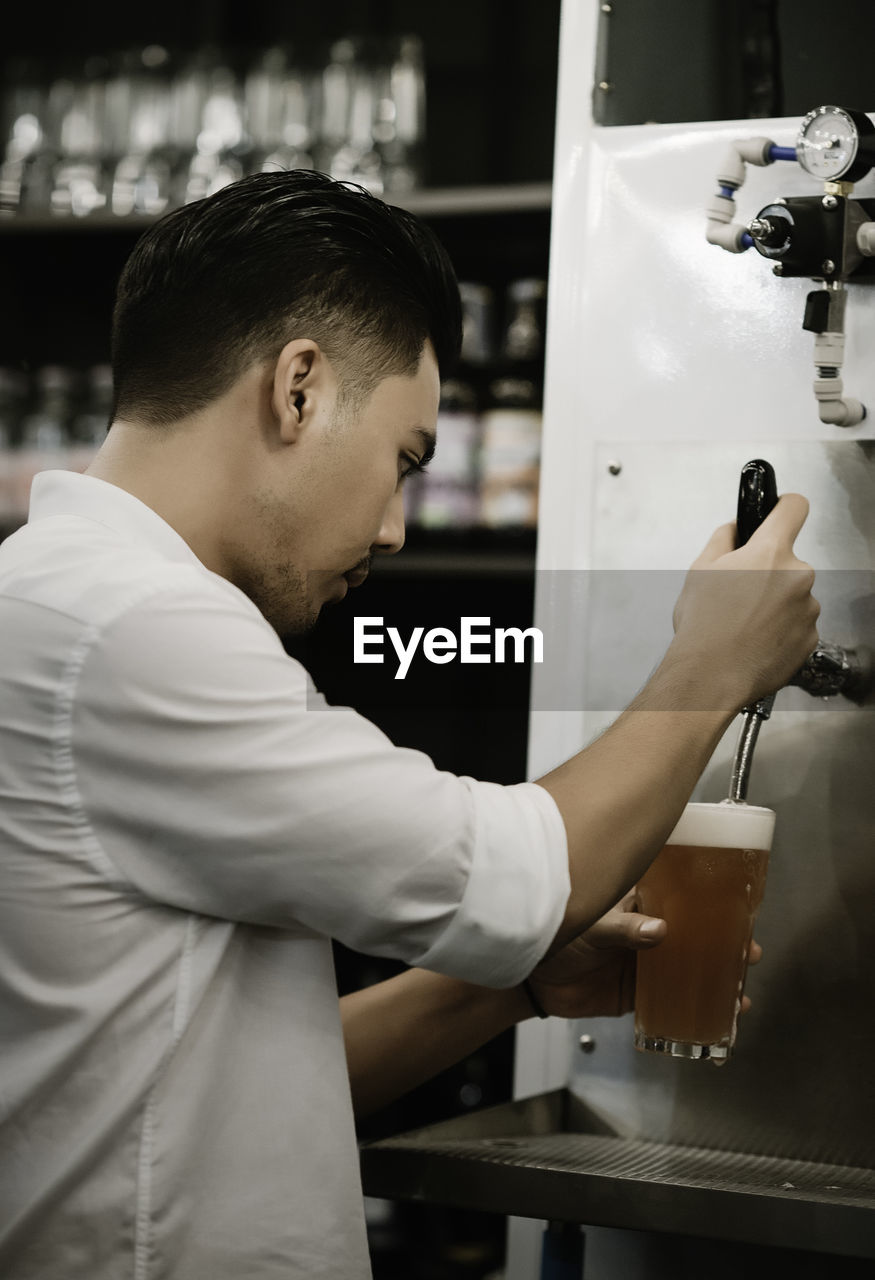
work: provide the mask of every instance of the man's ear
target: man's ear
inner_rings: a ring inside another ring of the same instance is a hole
[[[318,344],[311,339],[295,339],[286,344],[278,356],[274,371],[271,401],[281,441],[285,443],[294,443],[328,393],[328,374],[327,363]]]

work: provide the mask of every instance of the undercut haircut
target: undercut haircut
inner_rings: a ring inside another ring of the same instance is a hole
[[[113,418],[167,426],[215,401],[255,362],[277,358],[286,343],[295,338],[312,338],[338,370],[342,403],[364,399],[385,376],[415,374],[427,339],[431,340],[442,376],[446,376],[458,358],[461,342],[461,307],[456,279],[448,255],[434,233],[409,212],[386,204],[359,187],[314,172],[295,171],[255,174],[163,217],[140,238],[124,268],[118,287],[113,319],[112,354],[115,395]]]

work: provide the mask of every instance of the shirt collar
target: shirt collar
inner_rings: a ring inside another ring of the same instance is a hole
[[[32,484],[28,523],[55,516],[74,516],[108,527],[130,541],[147,545],[167,560],[193,563],[204,566],[183,538],[155,511],[133,495],[115,485],[92,476],[61,470],[50,470],[36,474]]]

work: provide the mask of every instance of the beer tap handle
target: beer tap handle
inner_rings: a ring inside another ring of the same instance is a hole
[[[751,460],[741,470],[737,511],[737,526],[736,547],[744,546],[777,504],[778,498],[775,472],[771,464],[763,460]]]
[[[757,459],[749,462],[742,468],[738,495],[736,547],[743,546],[771,512],[778,500],[775,470],[767,461]],[[743,708],[741,729],[732,766],[729,799],[742,804],[746,799],[754,750],[761,725],[771,714],[775,697],[771,695]]]

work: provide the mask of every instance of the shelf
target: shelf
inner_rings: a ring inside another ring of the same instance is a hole
[[[551,183],[526,184],[424,189],[397,196],[387,195],[384,199],[424,218],[508,214],[550,211],[552,192]],[[81,218],[40,213],[9,214],[4,212],[0,217],[0,235],[36,234],[141,233],[157,220],[157,216],[145,215],[116,216],[101,212]]]
[[[364,1145],[360,1154],[365,1195],[458,1206],[464,1209],[638,1230],[647,1230],[866,1258],[875,1257],[875,1170],[624,1138],[614,1133],[572,1093],[563,1090],[493,1108],[400,1136]]]
[[[123,217],[106,214],[94,214],[87,217],[63,216],[44,213],[11,214],[3,211],[0,215],[0,235],[82,234],[107,233],[134,233],[138,235],[150,227],[157,219],[148,215],[135,215]]]
[[[423,576],[492,578],[529,577],[535,573],[535,553],[494,552],[450,550],[443,552],[432,550],[428,551],[402,551],[398,556],[374,559],[371,571],[374,577]]]
[[[387,196],[391,203],[395,203],[422,217],[457,216],[549,211],[552,201],[552,185],[548,182],[531,184],[425,189],[394,200]]]

